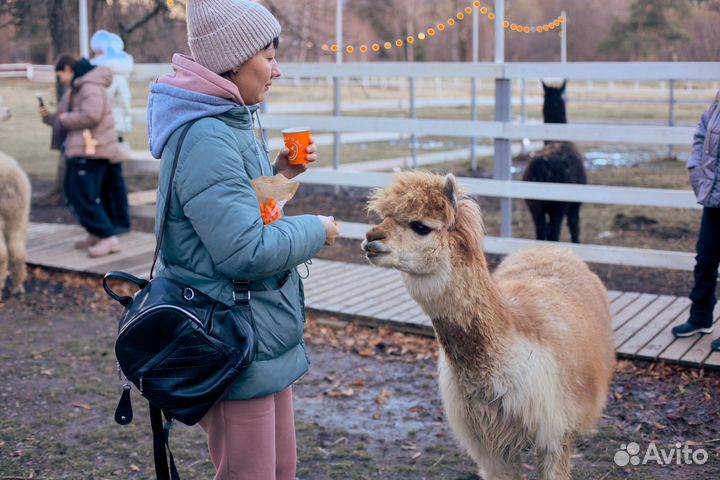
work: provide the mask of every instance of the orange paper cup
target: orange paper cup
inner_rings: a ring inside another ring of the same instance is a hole
[[[310,144],[311,133],[308,128],[300,127],[286,129],[281,132],[283,136],[285,145],[289,149],[288,164],[293,165],[302,165],[307,164],[307,149]]]

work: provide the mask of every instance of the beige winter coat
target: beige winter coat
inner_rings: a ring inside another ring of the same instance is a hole
[[[115,160],[120,156],[113,114],[113,106],[107,88],[111,85],[113,77],[112,71],[104,67],[97,67],[75,80],[72,88],[63,95],[56,113],[47,117],[44,121],[53,127],[53,148],[61,148],[56,139],[64,138],[64,154],[66,158],[83,158]],[[83,133],[86,129],[90,131],[95,152],[91,154],[87,148],[85,135]],[[66,136],[55,134],[63,128],[66,132]],[[64,113],[61,119],[60,113]]]

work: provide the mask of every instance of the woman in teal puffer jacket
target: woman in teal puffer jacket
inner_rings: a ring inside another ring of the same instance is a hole
[[[157,226],[167,194],[172,196],[157,276],[172,277],[230,305],[234,302],[232,280],[250,280],[252,310],[258,337],[258,351],[255,361],[245,370],[228,395],[199,422],[207,433],[211,457],[221,479],[295,479],[296,454],[291,385],[308,370],[309,361],[303,339],[305,317],[302,284],[295,267],[313,257],[325,244],[333,244],[339,233],[332,218],[312,215],[286,217],[265,226],[250,180],[279,173],[291,179],[307,168],[287,165],[287,150],[282,150],[273,165],[269,161],[266,141],[258,142],[254,130],[258,105],[280,73],[275,57],[281,25],[264,7],[247,0],[190,0],[187,13],[189,44],[193,57],[176,54],[173,58],[173,73],[160,78],[151,88],[148,116],[151,152],[162,160],[159,181]],[[182,126],[195,119],[181,149],[172,189],[168,191],[168,181]],[[314,144],[308,150],[310,162],[317,158]]]

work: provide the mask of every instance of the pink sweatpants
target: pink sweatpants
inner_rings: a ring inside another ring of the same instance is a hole
[[[211,459],[217,470],[215,480],[295,480],[297,458],[292,396],[292,390],[290,386],[286,390],[270,396],[251,400],[223,401],[214,406],[199,422],[201,426],[207,434]]]

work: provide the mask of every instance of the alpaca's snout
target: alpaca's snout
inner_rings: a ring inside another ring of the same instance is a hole
[[[365,239],[362,244],[362,247],[368,257],[370,257],[382,254],[389,253],[389,249],[380,241],[375,241],[369,242]]]
[[[362,243],[362,248],[368,257],[376,256],[380,254],[389,253],[389,249],[381,241],[387,238],[385,233],[378,228],[372,228],[366,235],[366,239]]]

